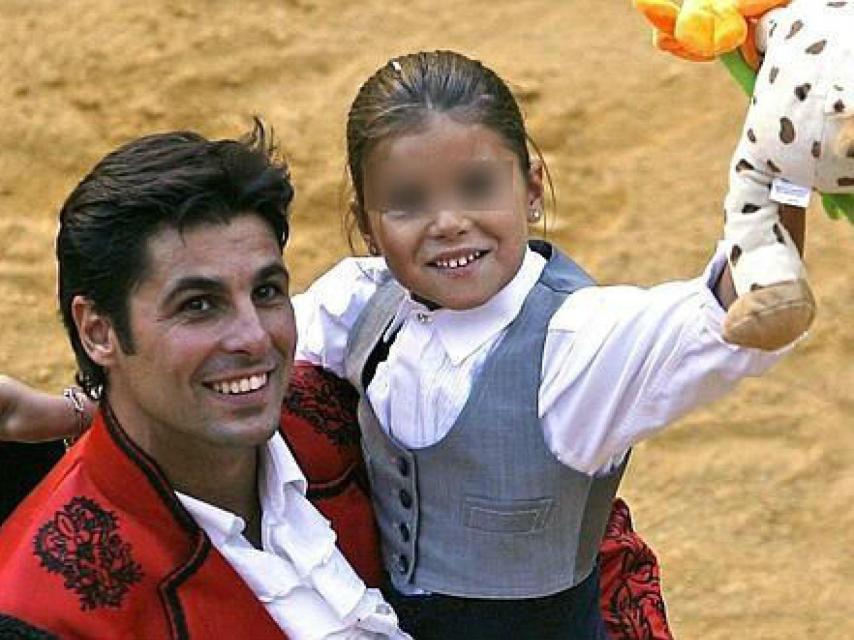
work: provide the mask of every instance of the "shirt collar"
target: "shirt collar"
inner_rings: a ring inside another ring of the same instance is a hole
[[[307,482],[291,452],[277,431],[260,451],[258,475],[258,483],[262,512],[282,513],[285,507],[286,487],[292,484],[302,495],[306,494]],[[202,529],[204,529],[215,546],[220,547],[228,540],[243,533],[246,522],[238,515],[196,498],[176,491],[176,496]]]
[[[513,278],[507,285],[481,306],[461,311],[446,309],[430,310],[424,305],[407,296],[402,302],[386,334],[386,338],[409,317],[412,321],[430,323],[453,364],[458,365],[510,324],[520,311],[526,297],[539,278],[546,263],[545,258],[526,247],[522,264]]]

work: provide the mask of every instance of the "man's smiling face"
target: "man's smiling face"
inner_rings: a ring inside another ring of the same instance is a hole
[[[173,443],[178,450],[237,448],[255,447],[268,439],[277,428],[283,397],[292,364],[296,337],[294,317],[288,293],[288,277],[274,232],[260,217],[246,213],[226,223],[202,223],[180,231],[169,227],[148,239],[144,276],[128,296],[129,322],[133,348],[129,354],[117,346],[108,366],[108,397],[124,427],[138,441],[156,442],[158,449]]]

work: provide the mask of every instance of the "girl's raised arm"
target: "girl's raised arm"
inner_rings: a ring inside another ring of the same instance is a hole
[[[80,392],[74,392],[69,396],[53,395],[38,391],[17,380],[0,374],[0,440],[34,442],[59,439],[76,435],[86,426],[81,422],[94,415],[94,404]]]

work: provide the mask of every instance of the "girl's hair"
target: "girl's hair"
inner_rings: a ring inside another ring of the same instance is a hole
[[[368,229],[364,201],[364,163],[369,153],[383,140],[418,129],[433,113],[445,114],[460,122],[483,125],[500,135],[508,147],[517,157],[522,171],[527,175],[530,168],[530,158],[527,143],[530,139],[527,135],[519,106],[505,82],[494,72],[480,62],[451,51],[435,51],[410,54],[393,59],[373,74],[360,88],[348,114],[346,131],[348,168],[354,191],[354,197],[346,219],[346,227],[351,243],[355,226],[364,234]]]

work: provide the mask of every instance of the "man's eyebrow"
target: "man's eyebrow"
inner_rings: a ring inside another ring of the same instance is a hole
[[[225,290],[225,285],[218,279],[202,276],[189,276],[180,278],[171,285],[169,290],[162,303],[167,306],[183,293],[189,290],[200,291],[211,293],[220,292]]]
[[[255,276],[255,280],[258,281],[266,280],[272,277],[280,277],[289,280],[289,273],[283,264],[279,262],[273,262],[259,270]]]

